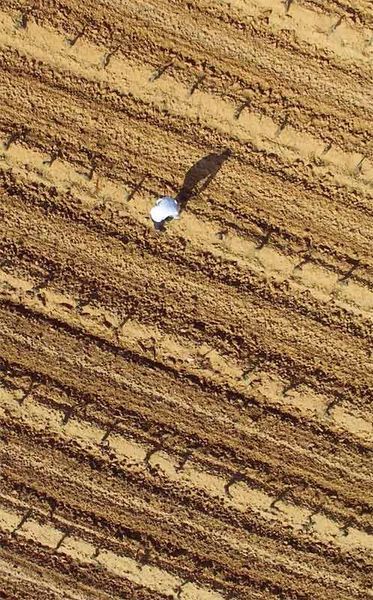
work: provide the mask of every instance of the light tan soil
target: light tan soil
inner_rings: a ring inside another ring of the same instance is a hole
[[[373,10],[368,0],[301,0],[285,4],[268,0],[113,0],[37,0],[32,3],[4,0],[0,4],[0,357],[0,598],[55,599],[350,600],[371,598],[373,543],[372,499],[373,277],[372,261],[373,119]],[[158,195],[180,195],[187,172],[207,155],[218,168],[202,191],[197,183],[179,219],[160,233],[153,229],[148,213]],[[220,158],[225,148],[232,150],[229,159]]]

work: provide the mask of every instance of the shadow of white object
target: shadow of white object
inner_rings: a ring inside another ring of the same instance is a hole
[[[150,215],[153,222],[156,227],[164,223],[168,219],[178,219],[180,214],[180,207],[177,201],[173,197],[165,196],[158,199],[154,207],[150,210]]]

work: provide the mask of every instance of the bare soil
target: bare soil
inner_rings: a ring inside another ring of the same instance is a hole
[[[364,600],[373,597],[371,568],[373,556],[372,478],[373,162],[373,10],[368,0],[302,0],[282,3],[269,0],[112,0],[37,0],[33,2],[0,1],[0,330],[0,598],[15,599],[330,600]],[[182,217],[157,233],[148,216],[156,198],[166,193],[182,201]]]

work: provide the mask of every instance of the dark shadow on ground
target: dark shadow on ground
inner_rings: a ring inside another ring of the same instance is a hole
[[[199,160],[187,172],[184,179],[183,185],[176,198],[180,206],[180,212],[184,211],[191,197],[196,197],[203,192],[215,177],[225,161],[231,157],[232,151],[228,148],[219,154],[217,153],[212,153]]]

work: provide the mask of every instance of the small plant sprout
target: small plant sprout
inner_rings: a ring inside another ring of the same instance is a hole
[[[312,240],[308,237],[306,241],[307,247],[299,263],[298,263],[294,266],[293,273],[294,275],[294,272],[302,269],[305,265],[309,264],[313,260],[312,255],[314,249]]]
[[[49,166],[47,167],[51,167],[56,160],[62,158],[62,150],[60,146],[56,145],[52,150],[50,156],[50,158],[43,161],[43,164]]]
[[[221,241],[223,241],[228,233],[229,233],[229,230],[227,228],[223,228],[218,231],[217,236]]]
[[[26,522],[26,521],[30,519],[32,515],[33,514],[31,509],[28,509],[24,515],[22,517],[20,521],[11,533],[11,535],[13,538],[16,534],[23,526]]]
[[[100,553],[101,549],[98,547],[96,547],[94,553],[92,555],[92,559],[95,560],[97,559]]]
[[[50,519],[53,519],[55,515],[57,508],[57,503],[56,499],[52,498],[49,498],[48,502],[50,509],[50,513],[49,515]]]
[[[55,551],[58,551],[65,540],[69,535],[67,532],[64,532],[60,539],[57,543],[56,548],[55,546]]]
[[[293,0],[284,0],[283,2],[285,9],[285,14],[287,15],[289,12],[290,8],[293,3]]]
[[[201,74],[192,86],[189,95],[192,96],[199,86],[206,78],[206,74]]]
[[[158,452],[163,449],[164,439],[162,439],[154,444],[146,453],[144,460],[145,464],[149,465],[151,457]]]
[[[341,532],[341,533],[344,537],[348,536],[349,532],[349,530],[353,524],[353,517],[349,517],[351,518],[348,518],[344,525],[340,528]]]
[[[86,179],[87,177],[88,181],[92,181],[95,172],[97,167],[98,157],[98,155],[94,152],[89,152],[90,164],[91,162],[88,173],[86,175]]]
[[[362,157],[359,161],[355,167],[353,171],[353,174],[356,176],[360,175],[362,170],[363,165],[366,159],[365,157]]]
[[[102,438],[100,443],[103,444],[107,441],[110,435],[116,428],[119,422],[118,419],[117,419],[110,423],[105,432]]]
[[[291,488],[287,487],[278,494],[276,498],[272,501],[270,505],[270,509],[278,511],[280,511],[279,507],[276,505],[281,502],[282,502],[286,499],[289,492]]]
[[[182,471],[186,465],[188,461],[189,461],[193,454],[193,450],[187,450],[184,455],[179,464],[176,468],[175,471],[178,473]]]
[[[195,451],[199,448],[200,448],[200,444],[197,442],[193,442],[195,443],[192,443],[191,447],[187,449],[184,455],[179,464],[176,468],[176,472],[180,472],[185,466],[187,463],[192,457]]]
[[[66,425],[73,416],[79,411],[81,411],[82,416],[86,416],[87,407],[94,403],[94,399],[87,399],[86,401],[82,400],[78,401],[76,404],[72,405],[66,407],[64,413],[65,413],[62,420],[62,425]]]
[[[320,156],[322,157],[327,155],[330,150],[331,150],[333,145],[332,142],[329,142],[325,147]]]
[[[322,509],[322,504],[315,509],[310,514],[307,519],[307,520],[303,525],[302,529],[306,531],[307,531],[312,528],[315,524],[314,517],[320,513]]]
[[[280,124],[275,133],[274,137],[276,138],[280,136],[280,135],[287,125],[289,120],[289,116],[290,115],[286,114],[283,120]]]
[[[62,425],[66,425],[68,422],[72,417],[75,411],[75,407],[74,406],[70,406],[65,409],[63,418],[62,419]]]
[[[19,403],[20,405],[24,405],[23,404],[26,400],[32,393],[40,384],[37,384],[31,377],[31,381],[26,391],[25,389],[24,395],[20,398]]]
[[[342,14],[334,24],[333,24],[328,31],[328,35],[329,35],[333,34],[336,30],[342,23],[344,18]]]
[[[366,56],[370,54],[371,47],[373,44],[373,35],[369,35],[371,36],[364,42],[362,52],[364,56]]]
[[[181,599],[181,595],[183,591],[183,587],[189,583],[188,580],[185,580],[179,584],[175,590],[176,596],[177,599]]]
[[[139,192],[142,187],[148,176],[146,175],[145,175],[141,177],[141,178],[134,186],[131,191],[127,194],[126,201],[128,201],[129,202],[134,196],[137,192]]]
[[[247,381],[252,373],[254,373],[258,367],[259,367],[261,362],[259,357],[254,357],[247,365],[242,374],[242,380]]]
[[[146,540],[142,548],[139,549],[137,553],[137,559],[140,564],[140,570],[142,570],[143,569],[145,565],[149,564],[150,560],[152,557],[154,551],[151,543],[150,540]]]
[[[245,475],[240,472],[235,472],[226,483],[224,486],[224,490],[227,495],[231,498],[232,498],[231,491],[230,493],[230,488],[237,483],[245,481]]]
[[[298,387],[303,383],[303,380],[301,380],[296,378],[292,378],[284,387],[282,393],[285,398],[289,393],[289,392],[294,390]]]
[[[337,398],[333,398],[328,404],[326,408],[325,413],[327,416],[331,416],[331,414],[335,407],[339,404],[340,400],[340,399],[336,397]]]
[[[70,47],[74,47],[77,42],[85,33],[87,29],[87,24],[86,24],[82,26],[82,27],[74,37],[72,38],[67,39],[67,43]]]
[[[355,272],[360,266],[361,268],[361,263],[360,259],[356,258],[358,259],[350,259],[351,265],[347,272],[342,275],[339,279],[339,283],[343,283],[347,281]]]
[[[24,139],[29,130],[26,126],[21,126],[17,128],[10,135],[7,141],[4,145],[5,152],[6,151],[8,151],[13,143]]]
[[[172,60],[164,65],[157,68],[155,72],[149,77],[149,82],[153,82],[160,78],[166,71],[168,69],[172,66],[173,66],[174,62]]]
[[[117,53],[120,48],[120,45],[117,46],[106,54],[105,55],[102,62],[103,68],[107,68],[109,65],[112,57]]]
[[[239,119],[243,111],[250,106],[251,101],[249,100],[245,100],[245,101],[241,103],[234,113],[234,117],[237,121]]]
[[[15,24],[17,29],[26,29],[28,25],[30,13],[30,9],[28,9],[21,13],[21,14],[18,19],[17,19]]]
[[[54,280],[57,275],[57,271],[53,269],[50,270],[50,271],[46,273],[45,277],[42,279],[37,283],[29,291],[29,293],[34,295],[37,297],[39,296],[41,291],[45,288]],[[38,298],[43,301],[42,297]]]
[[[268,226],[265,233],[262,237],[259,243],[256,247],[257,250],[261,250],[264,246],[268,244],[273,233],[274,229],[272,225],[268,225]]]

